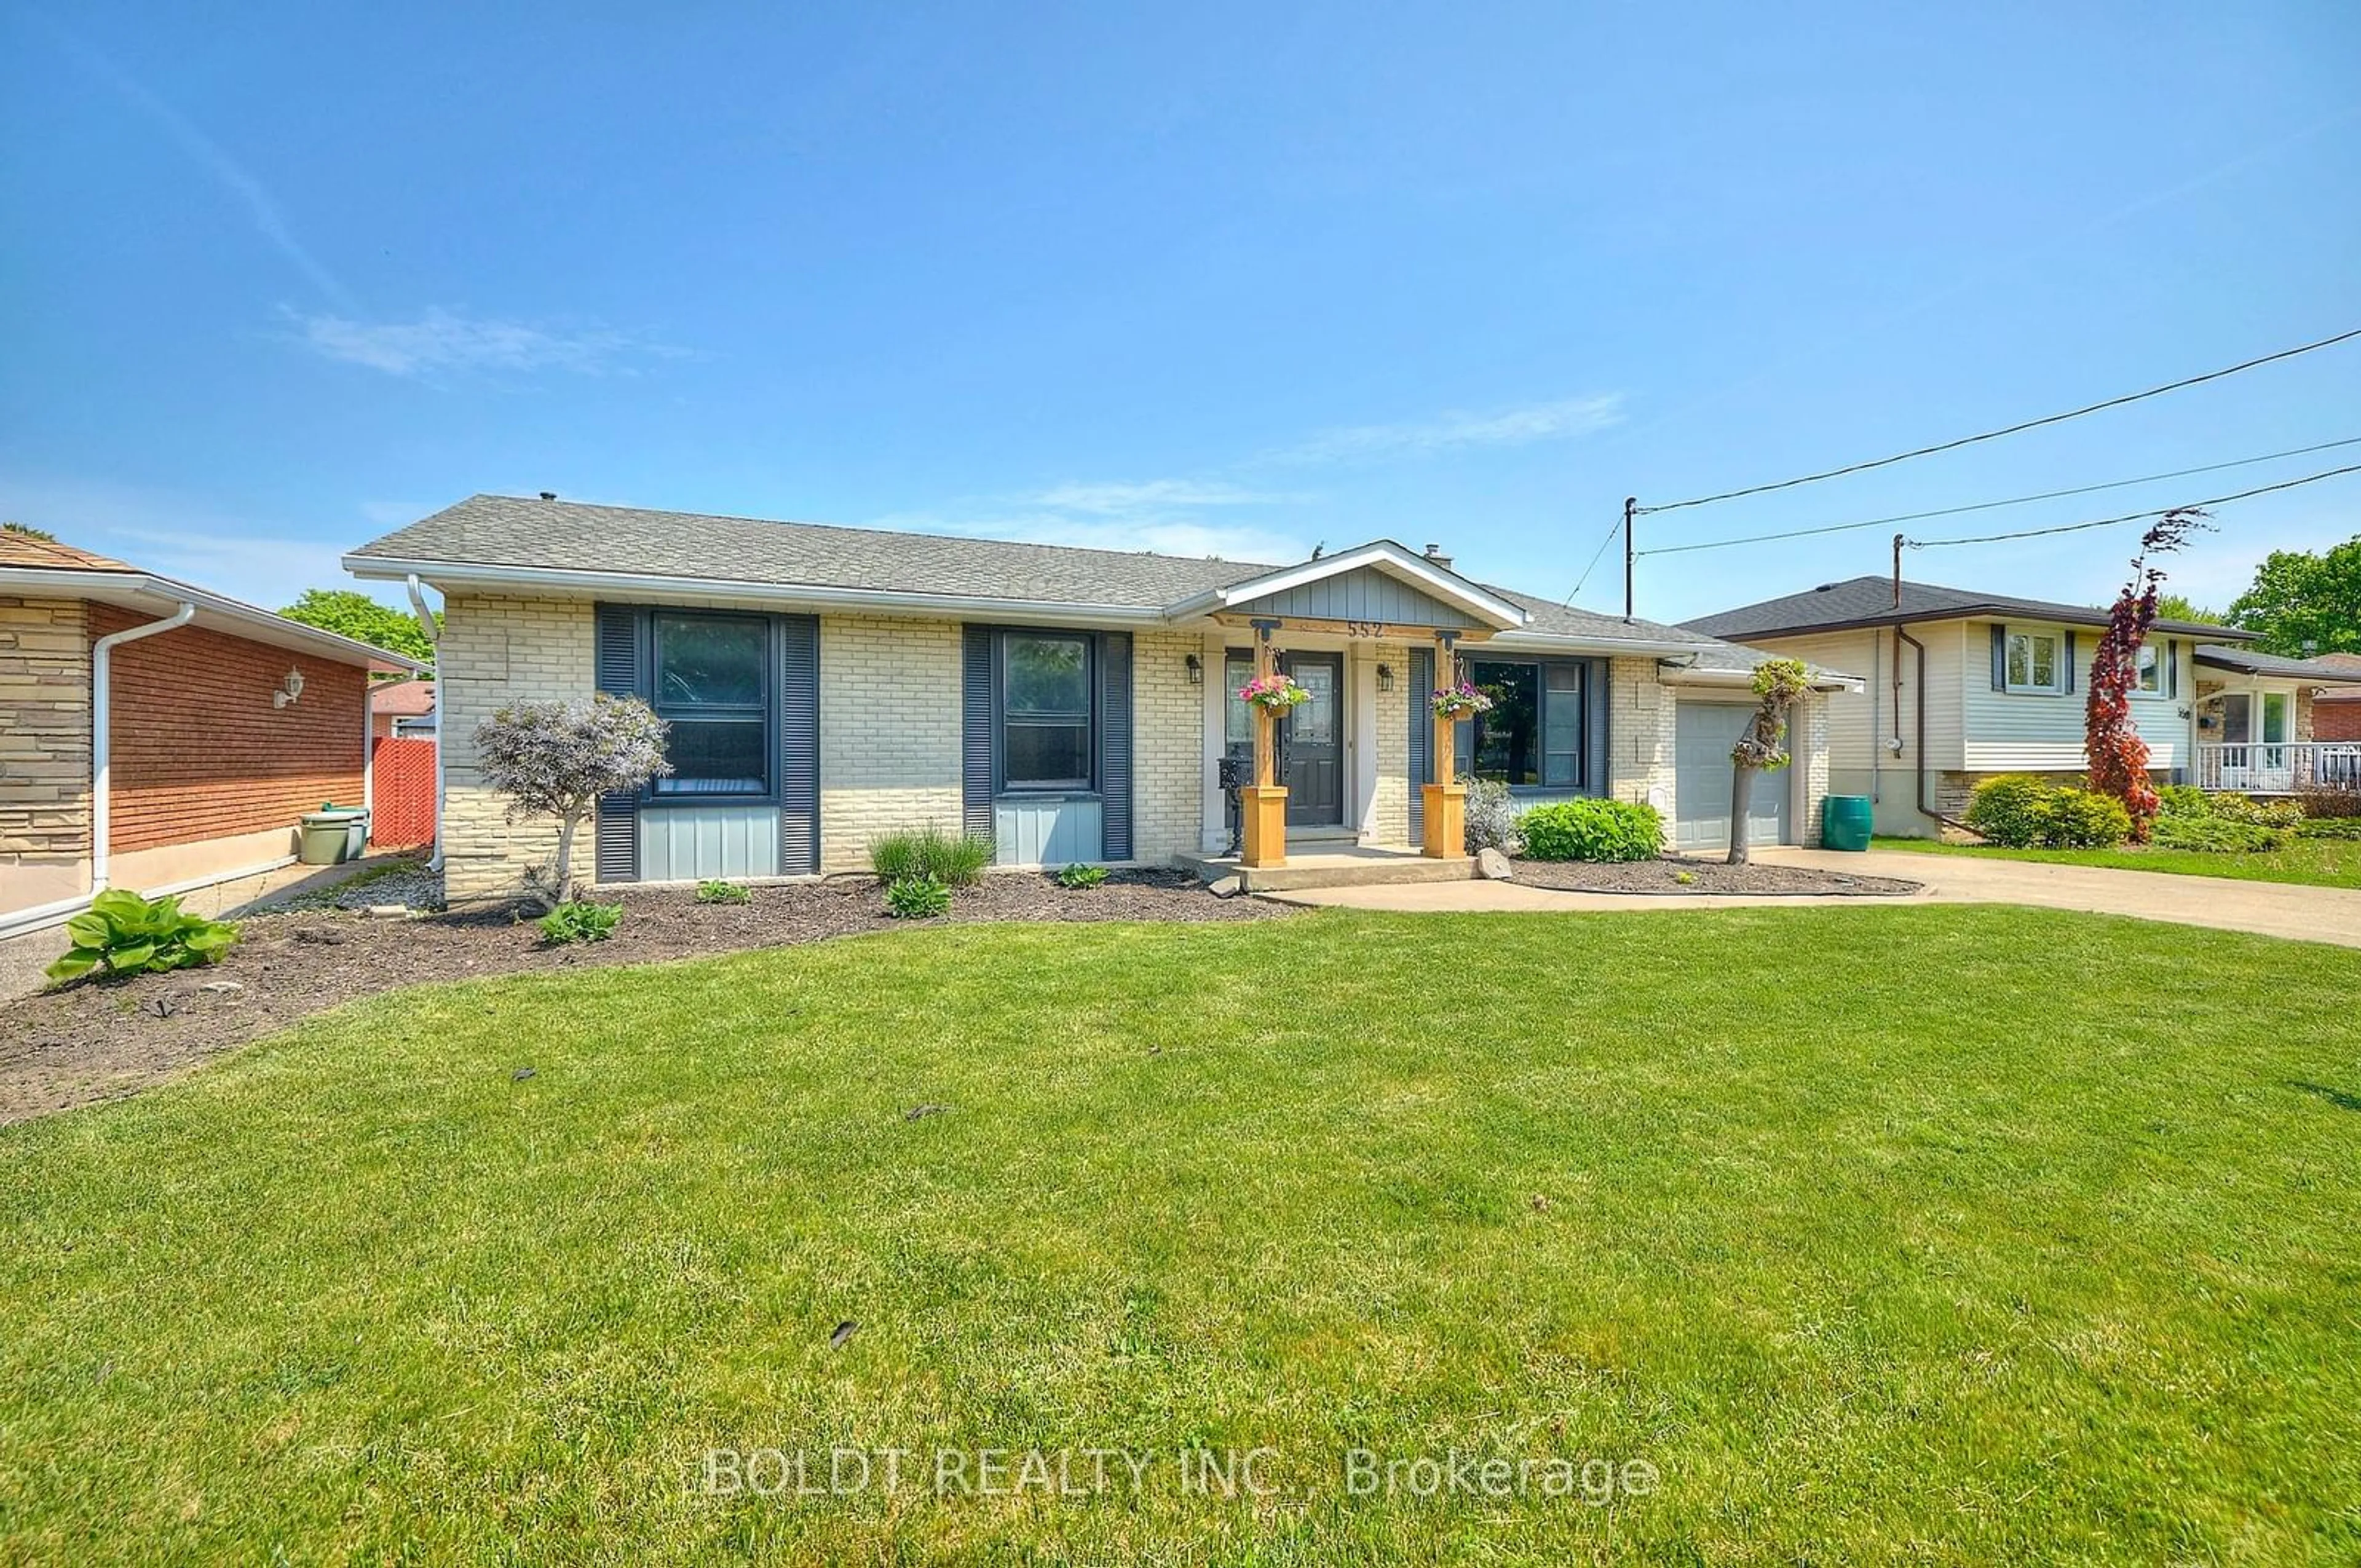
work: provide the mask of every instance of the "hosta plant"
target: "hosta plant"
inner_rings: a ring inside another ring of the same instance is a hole
[[[555,947],[577,942],[605,941],[610,938],[623,917],[622,905],[585,901],[569,901],[557,905],[536,923],[545,941]]]
[[[1085,890],[1099,887],[1106,882],[1108,874],[1106,867],[1080,862],[1065,866],[1055,878],[1060,886],[1070,890]]]
[[[936,877],[922,874],[902,878],[888,884],[885,894],[886,914],[896,918],[931,918],[946,915],[950,908],[951,895],[950,888]]]
[[[67,921],[65,930],[73,946],[45,971],[51,981],[71,981],[98,970],[115,977],[213,962],[238,938],[236,924],[213,920],[183,911],[176,895],[149,900],[127,890],[110,889],[95,895],[89,909]]]

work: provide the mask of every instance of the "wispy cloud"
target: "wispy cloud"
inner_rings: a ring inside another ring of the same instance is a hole
[[[324,356],[404,378],[430,379],[442,375],[552,370],[595,375],[623,368],[635,357],[676,356],[679,351],[630,334],[601,329],[566,331],[518,321],[470,316],[434,307],[411,321],[367,322],[335,313],[287,313],[304,345]]]
[[[1601,394],[1480,412],[1455,411],[1423,421],[1343,427],[1321,433],[1301,443],[1266,455],[1265,462],[1314,465],[1429,456],[1470,448],[1513,446],[1577,437],[1614,425],[1622,418],[1620,394]]]
[[[35,16],[63,49],[157,125],[187,155],[243,206],[256,232],[326,298],[342,309],[353,309],[352,296],[337,278],[298,240],[275,198],[258,177],[181,112],[104,55],[51,20]]]
[[[1283,502],[1292,498],[1217,481],[1169,478],[1135,482],[1070,482],[1047,490],[1031,499],[1038,505],[1060,510],[1129,516],[1177,508],[1257,506]]]

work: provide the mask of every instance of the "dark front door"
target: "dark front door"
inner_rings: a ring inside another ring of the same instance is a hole
[[[1344,820],[1341,716],[1343,657],[1337,653],[1288,653],[1282,660],[1288,674],[1312,695],[1279,725],[1281,764],[1280,783],[1289,790],[1286,820],[1290,827],[1339,826]]]

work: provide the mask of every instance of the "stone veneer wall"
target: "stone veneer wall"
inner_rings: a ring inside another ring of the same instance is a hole
[[[1197,635],[1147,630],[1134,634],[1134,860],[1161,865],[1177,853],[1197,852],[1201,833],[1205,708],[1202,686],[1190,683],[1186,660],[1191,653],[1204,659],[1203,640]],[[1218,659],[1206,670],[1206,679],[1222,679]]]
[[[1830,695],[1814,692],[1806,697],[1797,713],[1790,716],[1790,753],[1797,760],[1790,765],[1801,768],[1806,799],[1797,829],[1798,843],[1816,847],[1823,841],[1825,801],[1830,783],[1829,716]]]
[[[469,594],[447,598],[438,661],[446,789],[443,826],[446,896],[455,902],[513,896],[522,891],[526,867],[555,859],[555,822],[537,819],[511,826],[505,819],[505,802],[483,783],[472,740],[476,727],[504,703],[518,700],[586,700],[595,693],[593,606],[589,600]],[[593,846],[587,824],[575,847],[575,872],[587,880],[591,875]]]
[[[92,738],[91,667],[86,606],[80,601],[0,598],[0,709],[7,718],[0,732],[0,873],[10,883],[0,908],[28,907],[75,893],[72,874],[90,856]]]
[[[1376,693],[1376,735],[1377,776],[1372,813],[1371,838],[1378,844],[1399,846],[1410,844],[1410,808],[1412,787],[1409,780],[1411,707],[1410,647],[1404,644],[1365,645],[1356,674]],[[1378,666],[1383,664],[1392,670],[1396,686],[1389,692],[1376,690]]]

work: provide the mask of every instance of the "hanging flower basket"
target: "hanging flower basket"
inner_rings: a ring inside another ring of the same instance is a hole
[[[1285,674],[1274,673],[1257,676],[1238,690],[1238,696],[1275,718],[1283,718],[1296,706],[1311,698],[1312,693]]]
[[[1494,707],[1494,699],[1470,684],[1464,682],[1455,686],[1436,687],[1433,693],[1433,711],[1437,718],[1457,719],[1468,718],[1489,710]]]

